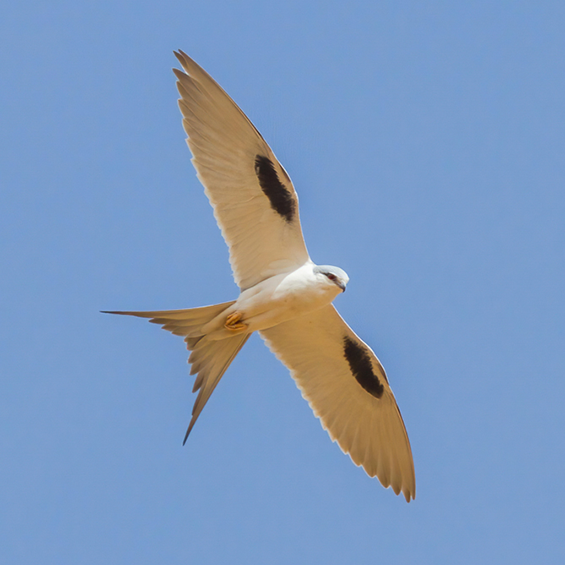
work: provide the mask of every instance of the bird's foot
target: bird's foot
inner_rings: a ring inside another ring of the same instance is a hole
[[[235,331],[245,329],[249,326],[242,321],[243,315],[239,312],[233,312],[227,316],[224,325],[226,329]]]

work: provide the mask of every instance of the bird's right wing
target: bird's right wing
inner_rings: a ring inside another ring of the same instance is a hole
[[[368,475],[378,477],[384,487],[391,486],[396,494],[403,493],[407,501],[415,497],[415,476],[411,450],[405,426],[383,368],[372,350],[351,330],[331,304],[319,310],[309,313],[260,332],[269,347],[289,369],[299,388],[333,441],[337,441],[342,450],[349,454],[355,464],[363,466]]]
[[[297,194],[288,175],[268,145],[247,117],[212,77],[183,52],[179,51],[176,55],[184,71],[173,69],[178,79],[177,86],[181,96],[179,104],[183,117],[183,125],[188,137],[187,141],[193,156],[192,161],[214,211],[215,217],[230,251],[230,261],[236,283],[244,290],[271,276],[296,269],[309,260],[300,225]]]

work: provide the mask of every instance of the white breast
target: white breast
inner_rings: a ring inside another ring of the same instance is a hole
[[[234,312],[242,313],[242,321],[248,325],[247,333],[266,329],[323,307],[331,303],[341,290],[335,285],[329,284],[313,271],[314,264],[309,262],[296,270],[289,273],[273,276],[242,292],[237,301],[227,310],[223,313],[224,317]],[[223,320],[218,319],[211,322],[209,327],[204,328],[212,339],[222,339],[231,335],[222,330]]]

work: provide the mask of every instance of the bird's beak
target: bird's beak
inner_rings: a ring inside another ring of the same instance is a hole
[[[345,292],[346,288],[346,286],[343,282],[339,281],[336,283],[338,287],[343,291],[341,292]]]

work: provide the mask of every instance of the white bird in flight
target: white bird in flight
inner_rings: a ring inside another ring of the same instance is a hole
[[[411,450],[405,426],[383,367],[371,349],[351,330],[332,305],[334,298],[345,290],[349,277],[338,267],[314,264],[308,254],[301,230],[297,195],[290,178],[266,142],[248,118],[213,78],[181,50],[176,55],[184,71],[174,69],[180,95],[179,104],[193,163],[229,250],[234,279],[241,291],[237,300],[200,308],[141,312],[108,312],[147,318],[176,335],[184,336],[190,354],[191,374],[196,374],[193,392],[198,391],[184,443],[213,391],[230,364],[253,332],[258,331],[270,349],[287,367],[306,400],[333,441],[372,477],[377,476],[384,488],[391,486],[396,495],[402,492],[408,502],[415,497],[415,475]]]

